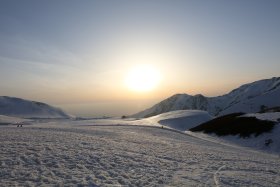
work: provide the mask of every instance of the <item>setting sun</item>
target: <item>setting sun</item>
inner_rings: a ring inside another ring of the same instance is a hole
[[[151,66],[146,65],[142,65],[142,66],[135,67],[130,70],[127,75],[126,78],[125,82],[128,88],[134,91],[143,92],[150,91],[156,88],[156,87],[159,83],[160,79],[160,75],[159,71],[155,68]]]

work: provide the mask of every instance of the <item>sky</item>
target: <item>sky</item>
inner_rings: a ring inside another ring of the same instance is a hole
[[[211,1],[201,0],[168,0],[143,0],[139,1],[121,0],[59,0],[23,0],[0,0],[0,95],[12,96],[32,100],[42,101],[61,108],[67,112],[79,116],[113,116],[133,114],[147,108],[168,97],[177,93],[200,94],[207,96],[215,96],[224,94],[243,84],[262,79],[279,76],[280,68],[280,1],[276,0],[236,0],[232,1],[216,0]],[[126,84],[129,75],[140,67],[145,67],[159,75],[148,79],[158,79],[153,88],[147,91],[133,89]]]

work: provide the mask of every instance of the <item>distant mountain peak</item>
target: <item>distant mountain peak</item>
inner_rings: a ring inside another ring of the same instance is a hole
[[[19,98],[7,96],[0,96],[0,115],[4,115],[17,117],[30,118],[69,118],[72,117],[60,109],[41,102],[33,101],[26,100]]]
[[[260,111],[262,106],[271,107],[275,107],[280,106],[280,77],[272,77],[274,78],[260,80],[245,84],[231,91],[227,94],[221,96],[213,97],[206,97],[201,94],[197,94],[193,96],[186,94],[176,94],[164,100],[150,108],[131,116],[135,117],[148,117],[166,112],[177,110],[202,110],[207,111],[213,116],[228,114],[234,112],[256,112]]]

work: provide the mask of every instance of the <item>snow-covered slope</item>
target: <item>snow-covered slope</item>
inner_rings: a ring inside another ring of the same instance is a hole
[[[276,122],[280,122],[280,112],[268,112],[266,113],[250,113],[240,116],[243,117],[256,117],[258,119],[263,120],[267,120]]]
[[[44,103],[33,101],[25,100],[18,98],[4,96],[0,96],[0,114],[3,115],[18,117],[31,118],[69,118],[70,116],[61,110],[61,109],[53,107]]]
[[[187,133],[202,138],[210,140],[215,140],[220,142],[231,143],[239,145],[244,147],[248,147],[265,151],[279,154],[280,152],[280,112],[273,112],[271,113],[251,113],[238,116],[238,118],[247,118],[254,117],[260,120],[265,120],[262,127],[269,121],[273,122],[274,124],[271,130],[265,128],[261,129],[258,127],[259,131],[257,134],[253,133],[249,136],[243,137],[239,134],[233,135],[222,135],[216,136],[217,132],[220,131],[221,133],[221,129],[217,129],[218,124],[212,123],[212,128],[208,124],[208,127],[204,126],[204,132],[209,130],[213,133],[208,134],[208,135],[204,133],[194,132],[187,131]],[[224,120],[220,122],[220,126],[226,126],[231,123]],[[194,128],[190,131],[197,131],[193,129],[201,128],[202,125],[199,127]],[[250,125],[248,120],[248,123],[245,123],[244,126]],[[239,131],[244,133],[244,129],[242,130]],[[236,129],[241,128],[239,127],[235,127]],[[218,119],[216,117],[213,121]],[[254,123],[253,125],[259,125]],[[260,131],[264,131],[261,134]],[[217,126],[215,128],[213,125]],[[227,128],[228,129],[231,127]],[[225,132],[228,133],[230,132]]]
[[[198,125],[207,121],[211,120],[213,117],[208,114],[209,113],[205,111],[193,110],[176,110],[178,111],[173,111],[165,113],[148,118],[146,119],[151,122],[153,123],[151,124],[157,124],[165,126],[182,131],[185,131]]]
[[[208,111],[212,115],[222,115],[231,113],[236,112],[244,112],[248,113],[253,112],[257,112],[265,108],[280,106],[280,77],[275,78],[266,79],[243,85],[227,94],[222,96],[214,97],[206,97],[200,94],[192,96],[187,94],[177,94],[172,96],[148,109],[131,116],[134,117],[148,117],[160,114],[166,112],[177,110],[201,110]]]

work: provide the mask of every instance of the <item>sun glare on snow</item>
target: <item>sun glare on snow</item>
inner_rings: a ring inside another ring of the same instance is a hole
[[[128,88],[134,91],[143,92],[151,91],[156,88],[160,80],[160,75],[159,71],[155,68],[151,66],[145,65],[141,66],[139,66],[134,68],[129,71],[126,77],[126,84]]]

